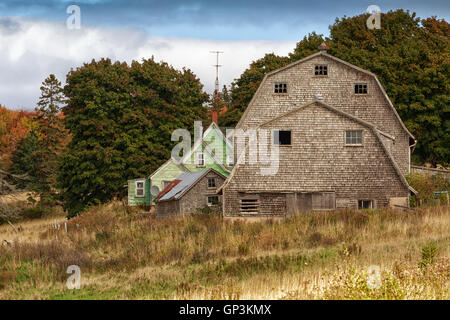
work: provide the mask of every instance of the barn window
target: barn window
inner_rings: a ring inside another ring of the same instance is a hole
[[[291,145],[291,131],[274,130],[274,144],[283,145]]]
[[[367,94],[367,84],[365,83],[358,83],[360,84],[355,84],[354,89],[355,94]]]
[[[358,200],[358,209],[371,209],[375,206],[373,206],[373,201],[371,200]]]
[[[141,180],[142,181],[136,181],[135,184],[135,196],[138,197],[144,197],[145,195],[145,181]]]
[[[208,188],[215,188],[216,186],[216,179],[214,178],[208,178]]]
[[[197,152],[196,155],[196,162],[197,166],[201,167],[205,166],[205,162],[204,153],[202,152]]]
[[[346,131],[345,138],[345,144],[348,145],[362,145],[362,131],[360,130],[354,130],[350,131]]]
[[[274,88],[274,93],[287,93],[287,83],[275,83]]]
[[[327,75],[328,73],[327,65],[315,65],[315,75]]]
[[[219,196],[208,196],[207,198],[207,202],[208,206],[218,205],[219,203]]]
[[[255,198],[245,198],[240,200],[240,213],[243,214],[258,214],[259,210],[259,200]]]

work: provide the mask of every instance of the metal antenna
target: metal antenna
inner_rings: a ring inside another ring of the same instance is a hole
[[[213,65],[216,69],[216,75],[215,86],[215,90],[218,94],[219,90],[219,82],[218,78],[219,68],[220,67],[223,65],[219,65],[219,54],[224,52],[222,51],[209,51],[212,53],[216,54],[216,63],[217,64]]]

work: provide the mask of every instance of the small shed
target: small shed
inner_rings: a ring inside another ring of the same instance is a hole
[[[159,194],[155,200],[156,204],[156,215],[160,217],[167,216],[182,216],[190,213],[194,213],[199,209],[207,207],[216,207],[220,205],[221,201],[221,196],[216,194],[218,188],[222,186],[227,177],[211,168],[202,171],[194,172],[187,172],[183,173],[174,180]]]

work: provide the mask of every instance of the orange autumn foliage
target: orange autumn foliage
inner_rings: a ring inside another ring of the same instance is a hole
[[[10,110],[0,104],[0,161],[4,167],[8,167],[11,163],[10,160],[12,154],[22,139],[27,136],[31,129],[35,128],[36,124],[33,119],[35,112],[25,111]]]

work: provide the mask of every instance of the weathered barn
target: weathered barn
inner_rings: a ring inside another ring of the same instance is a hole
[[[410,155],[416,142],[403,123],[375,75],[332,56],[322,51],[266,75],[235,129],[247,131],[251,129],[265,129],[272,133],[279,150],[278,171],[272,175],[262,175],[260,169],[264,166],[261,162],[251,163],[238,161],[244,155],[235,150],[235,167],[219,193],[223,194],[223,211],[225,216],[236,215],[266,216],[290,214],[312,210],[328,210],[338,208],[374,208],[397,204],[407,206],[410,192],[414,192],[404,177],[410,170]],[[235,139],[246,137],[241,133],[235,133]],[[245,159],[249,159],[248,148],[244,150]]]
[[[222,185],[226,178],[225,176],[211,168],[202,171],[192,172],[187,172],[183,173],[174,180],[160,193],[156,199],[156,215],[160,217],[175,216],[181,216],[192,213],[196,213],[197,209],[201,209],[207,206],[215,207],[221,203],[221,196],[216,194],[218,188]]]

